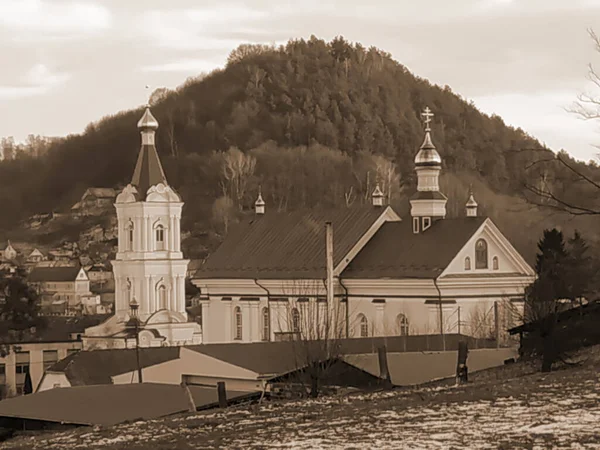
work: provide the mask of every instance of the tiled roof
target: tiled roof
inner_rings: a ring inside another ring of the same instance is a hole
[[[85,315],[77,317],[52,316],[39,318],[44,322],[44,326],[40,326],[36,327],[34,332],[27,330],[21,337],[14,334],[11,338],[10,324],[6,321],[0,321],[0,336],[5,337],[8,336],[8,342],[4,338],[3,341],[12,343],[55,342],[62,342],[71,341],[71,334],[80,334],[84,332],[86,328],[98,325],[107,319],[110,315]]]
[[[65,358],[51,366],[47,371],[64,372],[72,386],[104,384],[112,384],[112,376],[137,370],[136,349],[110,349],[105,350],[81,351]],[[179,347],[157,347],[155,348],[139,348],[141,368],[152,366],[179,358]]]
[[[430,228],[423,232],[414,235],[411,221],[385,223],[352,261],[342,274],[341,278],[412,278],[431,279],[439,276],[466,243],[485,221],[487,217],[463,217],[435,221]]]
[[[137,161],[131,183],[133,185],[137,188],[138,192],[142,199],[145,199],[148,189],[152,186],[162,183],[166,185],[168,184],[156,149],[154,145],[142,145]]]
[[[189,411],[189,402],[186,391],[179,385],[152,383],[135,383],[133,384],[82,386],[52,389],[28,395],[11,398],[0,402],[0,417],[11,417],[69,424],[110,426],[128,421],[147,420]],[[214,387],[188,386],[196,408],[204,409],[218,404],[217,391]],[[250,392],[227,391],[228,401],[247,396]]]
[[[383,213],[387,209],[368,206],[336,210],[281,212],[271,212],[246,218],[233,228],[221,246],[210,256],[206,262],[195,274],[195,278],[286,278],[291,277],[324,278],[326,273],[325,238],[325,221],[331,221],[333,228],[334,254],[334,265],[338,264]]]
[[[81,267],[65,266],[63,267],[35,267],[29,275],[28,281],[33,282],[58,282],[75,281],[80,270]]]

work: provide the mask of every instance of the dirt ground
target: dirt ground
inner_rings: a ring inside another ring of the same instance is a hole
[[[83,428],[59,433],[33,436],[21,436],[4,443],[0,448],[13,449],[215,449],[456,449],[495,449],[600,448],[600,348],[581,354],[581,364],[575,367],[565,367],[548,374],[538,373],[530,366],[520,363],[474,374],[467,386],[457,386],[437,382],[426,387],[328,397],[312,400],[273,402],[171,417],[166,419],[125,424],[108,429]]]

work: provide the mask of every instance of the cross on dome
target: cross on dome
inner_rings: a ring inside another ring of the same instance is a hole
[[[429,125],[431,121],[431,119],[434,115],[428,107],[426,107],[421,115],[422,116],[425,118],[424,121],[426,127],[425,129],[426,131],[430,131],[431,130]]]

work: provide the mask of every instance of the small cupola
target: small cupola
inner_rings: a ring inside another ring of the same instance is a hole
[[[468,200],[466,204],[466,213],[467,217],[476,217],[477,215],[477,211],[478,205],[474,198],[472,190],[470,190]]]
[[[255,208],[255,212],[258,216],[259,213],[261,215],[265,213],[265,202],[262,197],[261,190],[259,187],[258,197],[254,204]]]
[[[384,193],[383,192],[380,188],[380,186],[378,182],[372,194],[372,202],[373,206],[379,207],[383,206]]]

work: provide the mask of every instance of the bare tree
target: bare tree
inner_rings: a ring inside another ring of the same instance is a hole
[[[228,189],[232,199],[236,201],[239,209],[243,210],[243,201],[247,186],[250,179],[254,173],[256,165],[256,158],[249,154],[244,153],[236,147],[231,147],[227,152],[223,153],[223,157],[222,174],[227,183]]]
[[[538,176],[530,177],[531,181],[525,182],[525,190],[534,196],[528,199],[531,203],[575,215],[600,215],[600,205],[591,200],[598,196],[600,189],[600,178],[598,174],[597,166],[593,167],[585,166],[570,158],[567,153],[562,151],[556,154],[546,148],[536,149],[542,155],[527,166],[528,172],[533,173],[538,170]],[[600,120],[600,75],[590,62],[587,77],[597,91],[582,93],[568,110],[584,120]],[[600,39],[593,29],[587,30],[596,51],[600,56]],[[560,171],[561,175],[553,180],[549,179],[546,169],[552,167],[556,173]]]
[[[225,235],[228,233],[229,226],[231,221],[235,218],[235,207],[233,202],[228,196],[224,195],[216,199],[213,204],[212,211],[212,218],[214,222],[218,225],[223,227],[223,231]]]

